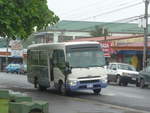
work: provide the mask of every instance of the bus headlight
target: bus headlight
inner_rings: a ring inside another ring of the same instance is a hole
[[[70,86],[74,86],[77,85],[77,81],[75,80],[69,80],[69,82],[68,82]]]

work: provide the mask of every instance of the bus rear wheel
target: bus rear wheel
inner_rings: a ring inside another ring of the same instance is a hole
[[[101,89],[95,89],[93,90],[94,94],[99,95],[101,91]]]
[[[38,85],[38,89],[41,91],[46,91],[47,88],[39,84]]]

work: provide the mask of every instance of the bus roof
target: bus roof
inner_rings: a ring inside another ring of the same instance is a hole
[[[62,45],[66,46],[70,45],[74,45],[87,44],[100,44],[98,42],[90,41],[84,41],[80,42],[67,42],[53,43],[43,43],[37,44],[33,44],[28,47],[28,49],[41,46],[46,45]]]

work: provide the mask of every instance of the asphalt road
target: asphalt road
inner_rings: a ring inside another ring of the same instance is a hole
[[[33,85],[28,83],[25,75],[18,75],[14,74],[0,73],[0,88],[3,89],[12,89],[12,90],[21,92],[33,97],[33,99],[38,100],[43,100],[48,101],[49,105],[49,112],[52,113],[144,113],[144,111],[150,112],[150,97],[149,99],[150,93],[150,89],[142,89],[138,88],[133,85],[131,85],[127,87],[122,87],[114,85],[111,85],[104,89],[102,91],[101,95],[96,96],[91,92],[93,91],[85,91],[73,92],[71,96],[67,97],[68,96],[60,96],[57,92],[56,90],[49,89],[49,90],[45,92],[41,92],[36,89],[33,88]]]

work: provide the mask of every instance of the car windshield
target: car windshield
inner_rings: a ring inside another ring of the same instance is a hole
[[[99,51],[77,51],[75,52],[71,52],[67,53],[67,60],[69,63],[71,67],[79,68],[92,67],[100,67],[105,65],[105,60],[103,52]]]
[[[20,67],[20,64],[9,64],[8,67]]]
[[[120,64],[119,63],[118,68],[124,70],[136,71],[136,70],[133,66],[125,64]]]

